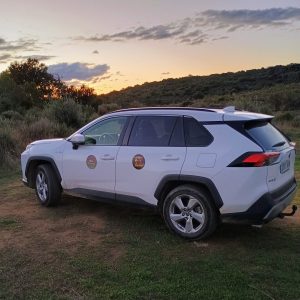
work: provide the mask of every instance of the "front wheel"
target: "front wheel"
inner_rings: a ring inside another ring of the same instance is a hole
[[[188,239],[204,239],[214,232],[218,223],[218,216],[217,211],[208,194],[203,190],[190,185],[184,185],[176,188],[169,193],[166,198],[163,205],[163,216],[166,223],[170,230],[182,237]]]
[[[60,185],[56,176],[51,166],[47,164],[43,164],[38,166],[36,172],[36,182],[35,191],[40,203],[44,206],[53,206],[58,204],[60,200],[61,196],[61,190]]]

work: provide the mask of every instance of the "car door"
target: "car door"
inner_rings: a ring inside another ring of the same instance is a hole
[[[154,195],[155,191],[162,178],[167,175],[171,175],[179,176],[186,154],[186,149],[184,141],[183,132],[182,117],[176,116],[163,116],[151,115],[149,116],[137,116],[134,122],[133,127],[127,145],[121,147],[117,155],[116,174],[116,196],[117,198],[125,195],[135,197],[137,201],[142,200],[154,205],[158,202]]]
[[[117,154],[119,150],[121,141],[128,122],[128,117],[124,116],[119,116],[102,120],[92,126],[81,133],[85,136],[85,144],[78,147],[78,149],[73,149],[73,146],[71,142],[67,144],[63,154],[63,182],[66,190],[70,190],[76,193],[98,196],[90,191],[100,191],[99,196],[114,197],[115,181],[115,167]]]

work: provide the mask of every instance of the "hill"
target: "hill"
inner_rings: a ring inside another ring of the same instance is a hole
[[[268,93],[275,93],[284,95],[285,100],[291,86],[297,95],[295,95],[298,109],[300,105],[300,64],[290,64],[286,66],[280,65],[266,68],[256,69],[246,71],[232,72],[221,74],[215,74],[207,76],[191,76],[174,79],[167,79],[157,82],[146,83],[101,95],[97,97],[102,104],[114,103],[120,107],[141,106],[172,105],[179,105],[183,106],[205,104],[209,101],[215,105],[222,105],[224,100],[231,102],[237,100],[237,95],[244,96],[251,92],[255,91],[256,99],[258,94],[263,94],[263,89]],[[293,98],[294,105],[295,99]]]

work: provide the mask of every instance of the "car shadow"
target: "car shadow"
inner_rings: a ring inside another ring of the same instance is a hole
[[[162,218],[156,208],[139,206],[137,205],[122,203],[114,203],[102,201],[95,201],[67,195],[63,195],[61,209],[65,210],[64,216],[66,217],[68,213],[72,213],[88,215],[95,215],[112,223],[116,226],[130,231],[130,232],[140,236],[147,234],[148,238],[153,232],[153,238],[157,238],[157,233],[171,236],[174,241],[180,242],[185,241],[170,233],[166,227]],[[228,223],[223,223],[219,225],[215,233],[204,241],[210,244],[222,247],[236,243],[240,246],[248,248],[254,247],[261,247],[265,249],[270,249],[277,243],[277,249],[284,246],[285,242],[291,242],[297,239],[297,235],[287,220],[282,221],[278,219],[259,228],[244,224]],[[298,225],[298,234],[300,229]]]

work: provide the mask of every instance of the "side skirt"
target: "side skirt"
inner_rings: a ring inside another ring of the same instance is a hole
[[[110,204],[132,204],[137,206],[150,207],[154,208],[157,206],[147,202],[140,198],[133,196],[112,193],[93,190],[78,188],[74,189],[70,189],[64,190],[65,193],[69,195],[87,199]]]

